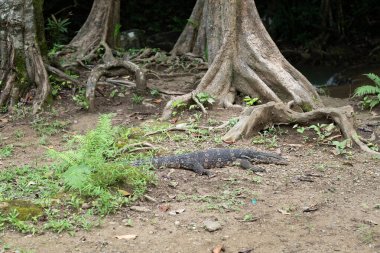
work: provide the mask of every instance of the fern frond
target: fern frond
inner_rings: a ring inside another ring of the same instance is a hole
[[[372,110],[372,108],[378,105],[379,103],[380,105],[380,100],[376,99],[372,100],[371,100],[369,104],[370,109]]]
[[[85,165],[83,163],[82,165],[74,166],[70,167],[67,171],[62,174],[62,177],[66,186],[71,189],[80,190],[84,188],[89,182],[91,178],[90,173],[91,173],[91,169]]]
[[[369,73],[364,75],[366,76],[370,79],[375,83],[377,87],[380,87],[380,77],[377,75],[373,73]]]
[[[379,94],[380,92],[380,87],[368,85],[364,85],[364,86],[359,87],[355,89],[354,96],[374,95]]]

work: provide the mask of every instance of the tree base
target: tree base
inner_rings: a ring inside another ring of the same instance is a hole
[[[372,150],[360,139],[353,126],[353,116],[354,112],[352,106],[346,106],[338,108],[328,108],[330,107],[319,108],[309,112],[302,113],[294,111],[287,105],[283,103],[270,102],[266,104],[247,108],[241,115],[237,124],[226,133],[222,138],[223,141],[228,142],[234,142],[241,138],[251,137],[256,132],[263,129],[272,124],[293,124],[298,123],[305,124],[309,124],[314,121],[330,119],[334,121],[339,127],[342,133],[343,137],[358,145],[360,149],[371,154],[380,155],[380,153]]]

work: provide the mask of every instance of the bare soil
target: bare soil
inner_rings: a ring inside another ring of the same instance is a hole
[[[139,212],[126,207],[114,215],[105,218],[99,227],[89,231],[76,231],[75,235],[47,233],[36,235],[24,235],[10,230],[0,234],[0,244],[10,246],[9,253],[21,248],[27,252],[179,252],[210,252],[218,245],[223,245],[226,252],[380,252],[380,160],[363,153],[356,149],[348,150],[353,153],[350,159],[333,154],[334,147],[326,145],[317,145],[311,134],[308,142],[291,127],[282,126],[278,136],[277,147],[252,144],[251,140],[243,140],[231,145],[210,140],[204,141],[170,141],[159,146],[169,154],[179,150],[196,150],[217,147],[244,147],[277,152],[290,160],[289,166],[259,165],[266,169],[267,173],[254,174],[234,166],[212,170],[214,177],[200,176],[185,170],[162,169],[157,171],[158,184],[150,186],[148,194],[158,202],[143,199],[134,204],[149,209],[144,212]],[[94,127],[100,113],[115,112],[114,124],[136,125],[159,117],[164,101],[146,101],[145,105],[133,105],[128,94],[123,98],[109,99],[101,96],[97,101],[99,113],[93,114],[83,112],[64,96],[55,104],[56,118],[70,123],[66,131],[49,138],[49,146],[59,149],[63,148],[64,134],[82,133]],[[15,144],[15,152],[12,157],[0,160],[0,168],[26,164],[43,164],[49,162],[45,155],[45,149],[39,142],[39,137],[30,124],[31,119],[11,120],[9,115],[0,116],[0,130],[5,144]],[[226,110],[215,107],[206,118],[202,119],[203,125],[210,119],[225,121],[238,114],[239,110]],[[203,227],[206,220],[217,221],[221,226],[219,230],[210,233]],[[373,116],[367,113],[359,114],[359,125]],[[116,239],[122,235],[137,235],[135,239]],[[16,139],[16,131],[23,131],[24,137]],[[347,104],[347,100],[331,100],[338,104]],[[127,219],[132,219],[132,226],[127,226]],[[215,137],[223,135],[223,131],[215,133]],[[188,120],[186,113],[180,120]]]

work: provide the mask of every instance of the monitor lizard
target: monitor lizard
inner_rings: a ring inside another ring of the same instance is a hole
[[[201,175],[210,175],[210,173],[207,169],[218,167],[223,167],[231,164],[237,162],[242,168],[255,171],[251,163],[281,164],[282,165],[288,164],[287,160],[279,155],[267,152],[262,152],[252,149],[238,149],[218,148],[216,149],[207,149],[207,150],[175,155],[165,156],[144,160],[139,160],[132,162],[132,166],[137,166],[149,164],[156,168],[160,168],[164,167],[171,168],[178,168],[187,169]]]

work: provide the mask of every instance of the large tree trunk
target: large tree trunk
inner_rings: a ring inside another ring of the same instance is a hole
[[[98,50],[102,47],[104,51],[100,64],[93,68],[88,79],[86,86],[86,94],[89,104],[89,110],[95,110],[95,91],[98,80],[105,75],[109,76],[121,74],[120,70],[135,74],[136,85],[139,90],[144,90],[146,87],[145,73],[135,64],[131,62],[118,59],[113,56],[112,49],[117,45],[118,35],[118,27],[120,20],[120,0],[95,0],[90,13],[85,23],[81,28],[76,36],[72,40],[67,47],[71,52],[67,52],[64,56],[66,63],[63,67],[77,64],[78,62],[89,61],[99,58],[97,54]]]
[[[120,0],[95,0],[90,13],[85,23],[78,32],[69,44],[68,47],[75,49],[75,54],[70,54],[71,59],[80,60],[88,60],[94,58],[100,45],[104,46],[106,51],[104,56],[109,58],[112,54],[109,49],[109,47],[114,47],[116,43],[116,37],[115,30],[120,21]]]
[[[16,0],[12,1],[0,0],[0,63],[0,87],[1,91],[0,100],[0,107],[11,105],[10,108],[17,103],[21,95],[36,85],[37,88],[33,103],[33,112],[35,113],[39,111],[50,95],[50,86],[48,81],[48,77],[41,54],[41,49],[46,52],[46,46],[43,28],[43,19],[42,12],[43,0]]]
[[[219,99],[220,104],[227,107],[232,105],[237,91],[253,97],[259,97],[264,101],[287,101],[292,100],[304,110],[309,110],[321,106],[318,94],[308,80],[284,58],[267,32],[260,19],[254,1],[230,0],[213,1],[209,0],[198,0],[187,25],[171,53],[178,54],[189,52],[197,54],[206,52],[210,66],[209,70],[206,74],[195,92],[205,91]],[[188,100],[188,95],[182,99]]]
[[[245,116],[240,118],[240,123],[223,138],[228,141],[234,141],[242,136],[249,136],[253,132],[247,129],[255,129],[268,123],[290,123],[295,120],[290,116],[296,115],[299,120],[305,118],[293,113],[284,113],[284,111],[292,110],[286,103],[304,112],[307,112],[324,107],[315,89],[308,80],[285,59],[267,32],[259,16],[254,0],[198,0],[194,8],[188,23],[172,51],[173,54],[184,54],[190,52],[194,54],[205,54],[209,63],[209,69],[198,86],[193,92],[175,98],[168,102],[163,113],[163,119],[170,118],[173,109],[172,105],[174,101],[190,102],[196,99],[196,93],[206,92],[216,98],[221,106],[228,107],[233,106],[237,92],[254,97],[258,97],[264,102],[272,101],[284,105],[281,110],[272,111],[282,106],[275,107],[271,104],[265,105],[258,110],[245,111]],[[344,133],[356,134],[350,120],[346,120],[347,124],[339,124],[344,128],[349,125],[350,130],[342,129]],[[333,113],[350,114],[346,107]],[[352,140],[364,147],[357,137]],[[261,120],[251,121],[258,115]],[[312,114],[313,117],[318,117],[322,114]],[[335,121],[341,117],[330,117]],[[279,122],[272,122],[271,118],[279,120]],[[325,113],[324,116],[329,117],[330,113]],[[253,114],[248,118],[247,113]]]

